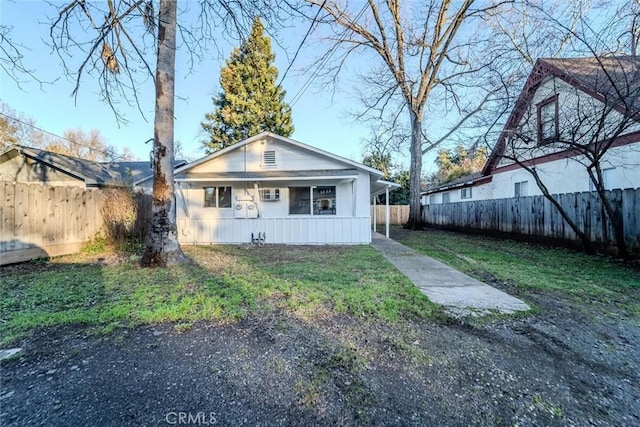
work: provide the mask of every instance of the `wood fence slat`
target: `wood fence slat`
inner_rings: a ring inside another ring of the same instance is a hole
[[[5,216],[8,215],[9,210],[7,201],[6,196],[6,186],[11,184],[7,182],[0,181],[0,252],[6,251],[5,247],[8,246],[8,242],[10,239],[8,238],[9,230],[5,225]]]
[[[457,229],[469,229],[526,235],[572,241],[579,241],[578,236],[551,202],[542,195],[516,198],[471,201],[442,204],[432,204],[423,206],[423,219],[426,224]],[[583,192],[554,195],[555,199],[577,226],[587,234],[592,242],[598,245],[614,245],[615,241],[612,226],[605,213],[600,198],[596,192]],[[608,190],[606,194],[624,225],[625,240],[630,250],[638,250],[640,246],[640,189]]]
[[[409,205],[390,205],[390,224],[399,225],[405,224],[408,220],[409,216]],[[374,212],[374,208],[376,211],[376,220],[378,225],[382,225],[385,224],[386,212],[386,205],[376,205],[375,208],[372,205],[370,208],[371,215],[371,219],[373,222]]]
[[[0,265],[24,261],[38,257],[59,255],[77,252],[86,240],[93,237],[102,226],[101,206],[103,202],[101,190],[72,187],[58,187],[43,185],[0,181]]]
[[[624,223],[625,241],[630,251],[640,249],[640,191],[629,189],[625,189],[623,192],[623,215]]]
[[[56,228],[55,213],[55,187],[45,186],[43,189],[43,208],[44,212],[43,233],[43,245],[46,246],[55,244],[56,233],[55,226]]]
[[[43,186],[39,184],[29,185],[30,198],[29,196],[29,227],[30,233],[28,239],[32,245],[40,247],[43,245],[42,241],[44,220],[43,215]]]
[[[14,232],[13,238],[16,242],[15,249],[24,249],[30,247],[29,236],[29,222],[28,215],[30,194],[29,193],[29,186],[24,184],[19,184],[15,186],[14,199],[14,207],[15,211],[14,222]]]
[[[3,203],[4,207],[3,214],[3,226],[4,232],[3,232],[5,244],[5,250],[12,250],[16,249],[16,245],[14,232],[15,226],[15,186],[8,183],[5,187]]]

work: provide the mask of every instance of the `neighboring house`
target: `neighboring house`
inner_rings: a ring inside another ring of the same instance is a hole
[[[442,184],[429,186],[426,191],[421,193],[421,205],[448,203],[463,201],[486,199],[491,198],[489,186],[481,185],[491,182],[491,177],[486,177],[481,172],[477,172],[470,175],[464,176],[449,182]]]
[[[204,244],[213,243],[244,243],[254,241],[289,244],[348,244],[369,243],[371,239],[370,201],[372,197],[390,191],[400,185],[382,180],[383,172],[290,139],[266,131],[177,169],[175,173],[177,222],[180,243]],[[146,185],[151,178],[136,181],[136,185]]]
[[[523,166],[534,168],[551,194],[574,193],[594,190],[585,165],[585,157],[573,148],[580,145],[593,148],[600,144],[611,144],[600,160],[605,189],[640,188],[640,57],[608,57],[598,58],[538,59],[482,172],[445,184],[430,188],[421,194],[423,204],[445,203],[457,201],[507,198],[542,194],[533,177]]]
[[[26,183],[38,183],[55,186],[69,186],[89,188],[98,188],[108,186],[131,186],[134,182],[152,174],[150,162],[97,162],[56,153],[45,150],[18,145],[12,145],[0,153],[0,181],[6,181]],[[176,161],[176,167],[184,165],[186,161]]]

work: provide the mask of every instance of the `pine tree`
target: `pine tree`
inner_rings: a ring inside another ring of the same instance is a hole
[[[220,84],[223,91],[212,99],[216,110],[205,115],[205,121],[201,123],[202,128],[209,133],[210,139],[203,144],[208,152],[217,151],[263,131],[269,131],[285,137],[290,136],[294,131],[291,115],[291,109],[284,101],[285,91],[276,85],[278,70],[274,65],[275,55],[271,49],[270,37],[264,35],[264,27],[259,19],[255,19],[250,36],[237,49],[235,47],[220,74]]]

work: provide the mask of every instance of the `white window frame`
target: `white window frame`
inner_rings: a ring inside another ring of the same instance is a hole
[[[472,187],[466,187],[461,189],[460,194],[461,200],[471,199],[472,197]]]
[[[204,196],[203,201],[203,208],[208,209],[232,209],[233,205],[232,201],[233,187],[229,186],[203,186],[203,193]],[[219,189],[221,188],[229,188],[229,206],[220,206],[220,198]],[[214,205],[207,206],[207,189],[213,189],[213,197]]]
[[[287,202],[288,206],[288,215],[293,216],[309,215],[312,216],[337,216],[337,193],[338,193],[336,185],[320,185],[318,186],[299,186],[288,187],[288,198]],[[334,189],[335,206],[332,209],[332,213],[324,214],[314,214],[314,192],[320,187],[333,187]],[[291,188],[308,188],[309,192],[310,208],[308,213],[291,213]]]
[[[514,197],[527,197],[528,195],[528,181],[520,181],[514,183]]]
[[[621,187],[617,183],[615,173],[616,167],[605,168],[601,169],[603,181],[603,185],[605,190],[610,190]],[[595,187],[590,177],[589,178],[589,187],[590,191],[596,191]]]

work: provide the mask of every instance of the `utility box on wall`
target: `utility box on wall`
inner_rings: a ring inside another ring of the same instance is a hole
[[[258,211],[256,203],[252,202],[247,202],[246,207],[246,217],[251,219],[256,218],[258,218]]]
[[[258,209],[257,205],[253,200],[253,196],[249,195],[244,196],[240,196],[236,197],[236,201],[234,205],[234,218],[258,218]]]

